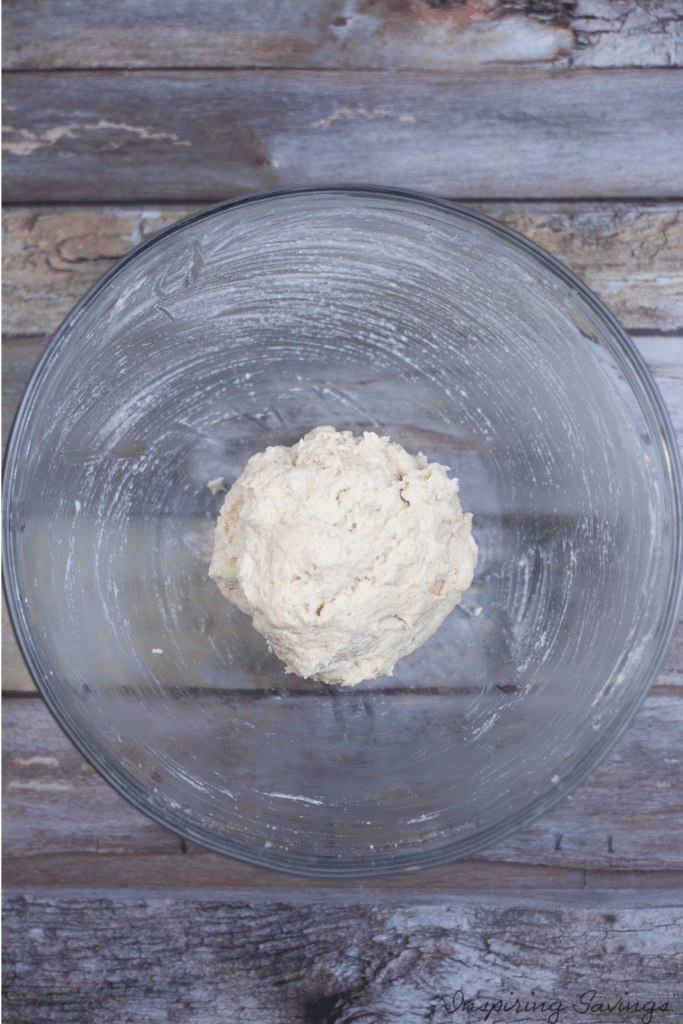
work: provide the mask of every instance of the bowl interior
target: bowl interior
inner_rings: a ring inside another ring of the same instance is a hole
[[[388,191],[353,189],[297,190],[226,205],[177,226],[130,255],[83,300],[57,334],[29,389],[12,438],[7,474],[10,598],[22,646],[49,705],[90,760],[133,802],[188,837],[225,853],[303,873],[357,875],[435,863],[471,852],[524,824],[576,785],[605,754],[642,700],[671,626],[678,539],[673,485],[656,397],[625,338],[585,290],[533,247],[485,219],[437,201]],[[230,486],[252,455],[270,445],[289,445],[320,424],[383,435],[452,468],[480,550],[474,585],[432,638],[385,676],[346,690],[289,676],[244,615],[226,601],[207,575],[216,517],[224,496],[206,485],[219,476]]]

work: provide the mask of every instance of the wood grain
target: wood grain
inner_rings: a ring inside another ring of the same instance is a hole
[[[468,203],[529,238],[560,259],[595,291],[628,330],[683,332],[683,203],[502,203]],[[21,343],[23,349],[49,336],[85,291],[132,246],[202,206],[149,206],[143,207],[27,207],[8,210],[3,216],[3,337]],[[7,357],[20,356],[18,349]]]
[[[681,197],[681,81],[683,12],[680,0],[297,0],[258,0],[147,0],[5,0],[5,68],[14,68],[5,87],[7,200],[33,207],[10,211],[6,244],[3,432],[33,364],[54,327],[87,287],[133,243],[200,204],[283,182],[358,178],[399,183],[474,201],[566,260],[635,332],[683,439],[681,206],[662,199]],[[5,699],[5,882],[18,884],[5,895],[4,1016],[8,1024],[320,1024],[509,1021],[521,1019],[514,1002],[534,1004],[521,1018],[552,1022],[551,1000],[563,1004],[558,1021],[683,1020],[680,821],[680,696],[683,679],[683,626],[679,628],[652,695],[614,754],[573,798],[527,831],[481,856],[421,875],[331,886],[307,884],[206,853],[136,813],[85,764],[34,695]],[[32,685],[3,617],[3,683],[13,689]],[[460,989],[470,998],[509,994],[514,1009],[457,1010],[452,996]],[[652,1010],[614,1015],[602,1005],[627,992]],[[55,202],[153,205],[58,209]],[[117,75],[123,69],[166,69]]]
[[[312,0],[304,4],[287,0],[263,0],[255,5],[230,0],[151,0],[143,6],[133,0],[72,0],[68,3],[51,0],[15,0],[4,5],[4,65],[6,69],[225,67],[410,69],[451,71],[497,64],[596,67],[667,67],[683,65],[683,13],[678,0],[581,0],[569,3],[561,0],[464,0]]]
[[[35,687],[24,661],[15,638],[8,614],[3,592],[1,601],[2,615],[2,690],[14,692],[35,692]]]
[[[4,933],[6,938],[4,1019],[7,1024],[71,1024],[88,1021],[97,1024],[162,1024],[349,1024],[353,1021],[444,1024],[473,1021],[580,1024],[589,1012],[591,1020],[674,1022],[683,1012],[681,980],[682,897],[680,891],[630,894],[585,893],[581,902],[567,903],[566,893],[486,893],[404,897],[399,905],[382,894],[368,893],[359,899],[333,893],[183,891],[140,892],[110,889],[9,891],[5,896]],[[632,1008],[626,1014],[605,1012],[605,1003],[619,1004]],[[462,998],[476,1000],[471,1011],[462,1007]]]
[[[185,842],[133,809],[89,767],[59,729],[39,698],[5,698],[3,703],[4,877],[7,884],[35,884],[58,880],[97,885],[107,878],[120,884],[269,885],[282,876],[232,863]],[[591,871],[673,873],[683,886],[683,855],[681,851],[683,763],[680,753],[683,701],[680,697],[649,697],[629,730],[607,760],[575,794],[529,828],[466,861],[422,874],[417,884],[427,888],[526,887],[583,888]],[[386,880],[389,887],[411,885],[410,877]]]
[[[677,204],[589,203],[479,203],[470,205],[515,229],[557,256],[589,285],[629,329],[649,334],[634,337],[658,384],[683,451],[683,334],[654,336],[651,332],[683,332],[683,206]],[[4,213],[2,440],[3,446],[26,381],[52,331],[86,290],[133,245],[200,207],[188,204],[182,206],[110,207],[36,207],[12,209]],[[3,600],[2,689],[20,691],[34,689],[8,622]],[[659,686],[683,687],[683,623],[679,627],[659,680]]]
[[[204,71],[140,73],[50,73],[8,76],[5,86],[5,201],[10,203],[67,202],[209,201],[285,184],[320,181],[373,181],[404,186],[461,199],[672,197],[683,195],[683,118],[683,75],[655,68],[645,74],[633,70],[574,72],[516,70],[442,74],[422,72]]]
[[[468,204],[533,240],[560,259],[595,291],[627,329],[634,331],[636,340],[663,392],[683,444],[683,277],[683,208],[682,204],[588,203],[493,203]],[[179,206],[113,207],[35,207],[11,209],[3,214],[3,444],[26,379],[50,335],[86,290],[133,245],[201,207]]]

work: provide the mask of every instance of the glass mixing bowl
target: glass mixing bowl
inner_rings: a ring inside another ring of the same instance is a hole
[[[557,803],[587,777],[623,733],[655,677],[675,622],[681,579],[681,486],[676,451],[664,408],[641,359],[612,316],[576,278],[537,246],[479,214],[430,196],[384,187],[335,185],[276,190],[224,203],[166,229],[127,255],[87,293],[57,331],[32,376],[16,419],[6,457],[4,543],[8,602],[21,648],[41,694],[59,723],[92,765],[131,803],[192,842],[256,864],[316,877],[358,877],[428,867],[472,853],[511,834]],[[230,486],[251,455],[271,445],[288,445],[323,423],[358,433],[370,429],[452,468],[480,550],[474,585],[436,633],[388,676],[346,690],[288,675],[247,618],[224,599],[207,573],[215,521],[224,496],[206,485],[219,476]]]

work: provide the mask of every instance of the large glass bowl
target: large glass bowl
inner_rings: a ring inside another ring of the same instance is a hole
[[[676,453],[665,411],[641,359],[612,316],[577,279],[541,249],[484,216],[436,198],[397,189],[334,185],[276,190],[227,202],[173,225],[127,255],[88,292],[56,332],[31,379],[14,425],[6,462],[4,540],[8,605],[24,656],[47,706],[84,756],[132,804],[193,842],[252,863],[317,877],[359,877],[438,865],[501,840],[549,809],[587,777],[623,733],[652,683],[675,623],[681,577],[681,485]],[[474,585],[431,639],[397,664],[394,674],[346,690],[288,675],[248,619],[224,599],[207,573],[221,494],[206,485],[219,476],[231,485],[251,455],[270,445],[291,445],[315,425],[382,434],[451,468],[480,549]]]

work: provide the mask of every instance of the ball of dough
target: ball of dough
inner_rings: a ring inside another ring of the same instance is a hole
[[[478,553],[471,532],[471,514],[463,514],[457,495],[458,482],[448,478],[445,466],[427,461],[425,455],[411,456],[399,445],[368,431],[360,438],[327,425],[313,429],[292,447],[271,447],[253,456],[227,495],[219,516],[209,573],[225,596],[253,619],[253,624],[290,673],[347,687],[380,675],[390,675],[397,660],[415,649],[433,634],[471,584]]]

